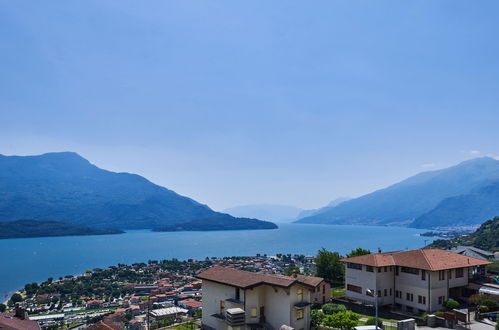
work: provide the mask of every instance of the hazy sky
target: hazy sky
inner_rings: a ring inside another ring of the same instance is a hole
[[[287,204],[305,208],[319,207],[340,196],[355,196],[386,186],[417,172],[444,167],[478,155],[499,155],[499,2],[493,1],[364,1],[254,1],[117,1],[38,1],[0,1],[0,154],[19,155],[71,150],[106,169],[137,173],[219,210],[234,205],[260,203]]]

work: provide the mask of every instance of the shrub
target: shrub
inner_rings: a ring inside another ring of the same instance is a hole
[[[498,303],[494,300],[489,298],[487,299],[482,300],[481,305],[487,306],[490,311],[494,311],[498,309],[499,307],[499,303]]]
[[[344,312],[338,312],[332,315],[326,315],[323,323],[327,326],[340,329],[352,329],[357,325],[358,321],[358,316],[354,313],[350,311],[346,311]]]
[[[365,324],[366,325],[375,325],[376,323],[376,318],[374,317],[369,317]],[[378,319],[378,324],[377,324],[379,328],[383,328],[383,324],[382,320]]]
[[[439,317],[443,317],[444,313],[443,311],[437,311],[432,314]]]
[[[459,303],[456,301],[452,299],[448,299],[444,304],[444,305],[448,310],[452,310],[457,308],[459,307]]]
[[[480,305],[479,308],[480,312],[485,313],[483,312],[488,312],[489,310],[488,306],[484,305]]]
[[[312,310],[310,314],[311,316],[311,323],[312,327],[317,327],[322,324],[325,317],[325,314],[322,312],[318,310]]]
[[[322,312],[323,310],[324,314],[330,315],[335,314],[339,312],[343,312],[347,311],[346,307],[344,305],[340,304],[335,304],[327,303],[329,304],[324,304],[322,307]]]

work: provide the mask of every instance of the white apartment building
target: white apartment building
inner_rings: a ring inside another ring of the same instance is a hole
[[[438,249],[416,249],[418,250],[401,251],[385,253],[378,253],[342,259],[345,264],[345,280],[346,298],[355,300],[370,304],[374,304],[377,295],[379,306],[390,305],[410,313],[418,313],[431,312],[442,309],[442,305],[447,299],[461,297],[469,282],[470,275],[476,271],[477,267],[482,267],[491,262]]]
[[[256,273],[216,266],[202,272],[197,277],[202,279],[203,308],[202,313],[202,319],[203,329],[229,330],[279,329],[284,325],[293,329],[306,330],[310,329],[310,308],[312,295],[320,285],[325,281],[321,278],[301,275],[287,276]]]

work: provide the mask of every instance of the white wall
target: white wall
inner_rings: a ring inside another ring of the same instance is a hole
[[[386,267],[379,267],[377,270],[375,267],[376,277],[376,284],[375,289],[380,292],[379,300],[378,302],[380,306],[391,304],[393,304],[394,299],[395,295],[394,290],[394,278],[395,266],[388,266]],[[387,292],[386,297],[384,294],[385,288]],[[390,293],[390,288],[391,290],[391,296]]]
[[[202,287],[203,298],[202,319],[203,324],[205,324],[216,329],[227,329],[227,326],[225,322],[210,315],[217,314],[220,312],[220,301],[231,298],[235,298],[235,289],[234,287],[213,282],[207,280],[203,280]],[[244,291],[240,289],[241,300],[244,300]],[[225,310],[230,307],[228,302],[225,302]]]
[[[267,285],[262,285],[254,288],[240,291],[242,301],[244,299],[244,307],[246,314],[246,323],[258,323],[260,320],[260,307],[264,306],[266,322],[272,325],[275,329],[279,329],[283,325],[288,325],[298,330],[302,329],[309,330],[310,320],[310,307],[306,307],[304,311],[304,318],[297,320],[294,305],[300,301],[297,291],[301,287],[303,294],[303,302],[310,302],[311,296],[311,288],[295,285],[290,288],[283,288]],[[223,330],[228,328],[225,322],[211,316],[220,312],[220,300],[223,300],[235,297],[235,288],[230,286],[219,284],[215,282],[204,280],[202,285],[203,299],[203,308],[202,319],[203,323],[213,328]],[[251,317],[251,307],[257,308],[257,317]],[[225,302],[226,309],[231,307],[229,302]]]
[[[345,263],[345,281],[346,297],[350,299],[361,301],[365,303],[374,304],[374,298],[365,294],[367,289],[374,289],[376,286],[376,268],[374,272],[366,272],[366,266],[362,264],[362,269],[360,270],[350,268],[349,269]],[[348,284],[356,285],[362,288],[362,293],[358,293],[348,290],[347,287]]]
[[[399,267],[399,275],[395,276],[395,266],[386,268],[386,273],[384,267],[380,267],[381,272],[374,266],[374,272],[368,272],[365,265],[362,265],[362,270],[350,268],[345,264],[345,275],[346,279],[345,288],[347,288],[349,284],[358,286],[362,288],[362,293],[358,293],[346,290],[346,297],[369,304],[375,304],[374,298],[366,295],[365,293],[367,289],[374,289],[381,292],[379,300],[379,305],[385,305],[397,303],[403,306],[409,306],[413,308],[415,313],[419,310],[428,311],[434,311],[442,308],[442,305],[437,303],[440,296],[445,296],[444,300],[448,300],[448,288],[467,286],[469,269],[463,269],[463,278],[456,278],[455,274],[455,270],[451,270],[451,279],[449,279],[449,271],[445,270],[445,280],[439,280],[439,272],[434,272],[426,271],[426,277],[423,281],[420,269],[418,274],[405,273],[401,271],[402,267]],[[395,298],[395,290],[401,291],[401,298]],[[418,296],[425,297],[425,304],[419,303]],[[412,294],[413,300],[407,300],[407,292]],[[387,296],[384,296],[384,289],[387,289]],[[393,291],[390,297],[390,287]]]

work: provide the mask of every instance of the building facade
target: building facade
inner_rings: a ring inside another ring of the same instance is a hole
[[[204,329],[215,329],[219,330],[230,329],[238,330],[267,329],[279,329],[284,325],[295,329],[306,330],[310,329],[310,307],[313,294],[323,281],[322,278],[299,275],[287,276],[254,273],[223,267],[212,267],[197,276],[203,280],[202,286],[203,300],[202,323]]]
[[[411,313],[420,313],[431,312],[442,309],[445,302],[450,298],[458,298],[463,295],[469,283],[470,277],[477,271],[477,267],[482,267],[491,262],[438,249],[420,249],[416,250],[372,254],[342,259],[345,265],[345,280],[346,298],[374,305],[377,298],[379,306],[391,305],[396,308]]]

